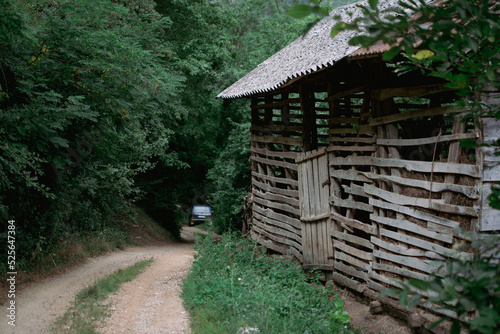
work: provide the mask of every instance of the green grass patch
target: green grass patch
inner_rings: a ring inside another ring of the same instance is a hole
[[[155,261],[152,258],[140,261],[124,269],[120,269],[109,275],[97,281],[91,286],[87,287],[78,293],[69,309],[60,317],[56,320],[51,329],[51,333],[72,333],[85,334],[98,333],[96,328],[106,317],[110,316],[109,309],[110,305],[105,302],[110,294],[117,292],[122,284],[132,280]]]
[[[350,317],[344,310],[342,300],[330,290],[324,287],[316,280],[311,281],[303,271],[298,263],[280,256],[268,256],[264,250],[248,239],[240,239],[226,234],[220,242],[214,242],[211,237],[198,236],[195,246],[197,254],[188,277],[184,280],[182,298],[191,318],[191,325],[193,334],[220,333],[240,333],[245,329],[251,332],[270,333],[351,333],[355,332],[350,325]]]

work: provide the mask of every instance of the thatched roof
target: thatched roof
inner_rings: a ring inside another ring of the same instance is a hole
[[[361,47],[348,45],[348,41],[354,36],[355,32],[351,31],[343,31],[332,39],[330,33],[335,21],[327,17],[314,26],[304,37],[300,37],[290,44],[266,60],[252,71],[219,94],[217,98],[229,99],[253,95],[253,94],[272,91],[295,79],[334,65],[338,61],[355,53]],[[339,7],[331,12],[329,16],[341,15],[343,21],[349,20],[348,12],[353,13],[352,19],[363,14],[356,4],[344,6]],[[396,4],[397,0],[380,1],[381,8],[387,8]],[[378,47],[376,51],[371,50],[370,54],[383,52],[387,47]],[[361,3],[367,4],[365,0]]]

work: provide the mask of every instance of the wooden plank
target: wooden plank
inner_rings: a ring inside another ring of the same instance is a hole
[[[350,187],[347,185],[342,185],[343,190],[344,188],[345,193],[354,195],[358,196],[367,197],[369,196],[365,193],[364,188],[363,186],[360,186],[353,183],[351,183]]]
[[[335,169],[330,172],[331,177],[335,177],[334,178],[347,180],[364,182],[367,183],[371,183],[372,181],[361,173],[355,170],[350,169],[350,170]]]
[[[311,159],[318,157],[324,154],[326,154],[327,151],[326,148],[319,148],[321,149],[300,153],[298,154],[295,160],[296,160],[296,163],[300,163],[305,161]]]
[[[361,270],[358,270],[354,268],[339,261],[335,261],[334,264],[334,268],[337,270],[341,271],[346,274],[350,276],[356,277],[365,281],[367,281],[369,277],[367,273]]]
[[[323,213],[325,214],[321,214],[312,216],[304,216],[300,218],[301,221],[306,223],[315,222],[319,220],[322,220],[328,218],[330,214],[328,213]]]
[[[271,136],[259,136],[251,134],[251,141],[253,142],[257,142],[271,144],[279,144],[295,146],[302,147],[302,138],[294,138],[278,136],[277,137]]]
[[[331,218],[337,221],[342,224],[342,223],[353,228],[355,228],[365,232],[369,234],[375,234],[375,227],[370,224],[363,223],[355,219],[345,217],[340,214],[335,212],[331,212]]]
[[[356,166],[360,165],[367,166],[371,166],[373,163],[373,158],[370,156],[350,156],[346,157],[336,157],[330,160],[330,165],[333,166]]]
[[[364,137],[330,137],[330,140],[329,138],[330,143],[336,142],[340,142],[359,143],[375,143],[376,141],[377,140],[373,137],[368,138]]]
[[[342,199],[332,195],[330,198],[330,204],[334,206],[338,206],[352,209],[356,209],[365,211],[369,212],[373,212],[373,208],[371,205],[361,202],[353,200],[346,199]]]
[[[265,209],[256,205],[251,207],[254,213],[257,213],[265,217],[268,217],[281,222],[290,226],[300,231],[301,227],[301,224],[299,219],[293,218],[289,216],[278,213],[270,209]]]
[[[324,101],[328,101],[330,102],[336,100],[340,98],[357,94],[362,92],[368,87],[365,85],[357,87],[351,89],[339,92],[336,93],[324,99]],[[359,98],[360,98],[364,97],[360,95]]]
[[[252,171],[252,173],[251,171],[253,177],[262,179],[268,181],[277,183],[286,184],[291,186],[298,187],[298,181],[293,179],[277,177],[271,176]]]
[[[373,260],[373,256],[371,252],[366,252],[358,249],[354,247],[348,245],[338,240],[334,242],[334,247],[338,249],[343,251],[345,253],[356,257],[360,259],[368,261],[372,261]]]
[[[429,85],[416,86],[408,87],[397,87],[389,88],[375,89],[370,92],[370,96],[375,99],[382,101],[392,97],[413,97],[413,98],[425,96],[442,92],[452,91],[452,89],[446,87],[442,84],[431,84]]]
[[[370,218],[371,220],[381,224],[393,227],[404,230],[421,235],[444,242],[451,244],[453,240],[453,234],[443,234],[431,231],[428,229],[420,226],[407,220],[401,219],[396,219],[377,216],[371,213]]]
[[[253,230],[250,233],[251,238],[259,244],[275,251],[282,254],[287,254],[289,249],[293,255],[300,261],[304,260],[303,259],[301,252],[293,247],[289,247],[289,248],[277,245],[271,240],[266,239],[261,236],[260,234]]]
[[[300,251],[302,250],[302,246],[298,243],[295,241],[288,238],[279,236],[271,233],[268,229],[273,230],[275,230],[270,227],[272,226],[264,225],[256,225],[251,228],[253,229],[260,234],[268,238],[274,242],[277,243],[284,245],[290,246]]]
[[[270,184],[264,183],[259,181],[255,179],[252,179],[252,185],[256,187],[265,191],[273,193],[278,194],[297,199],[299,198],[299,194],[298,190],[288,189],[283,189],[271,186]]]
[[[252,221],[254,225],[259,227],[263,230],[292,240],[296,241],[299,246],[302,240],[301,236],[298,235],[285,229],[281,228],[279,222],[273,220],[268,218],[256,215],[254,216]]]
[[[376,280],[391,286],[392,286],[402,290],[403,286],[397,279],[384,276],[384,275],[379,274],[374,271],[370,271],[369,274],[369,278],[372,280]]]
[[[414,187],[422,189],[429,191],[432,184],[432,192],[436,192],[451,191],[462,194],[472,199],[479,199],[479,191],[478,187],[474,186],[467,186],[454,184],[435,182],[431,182],[424,180],[411,179],[407,178],[390,175],[383,175],[372,173],[362,172],[363,175],[370,179],[374,181],[385,181],[390,183],[394,183],[400,185]]]
[[[430,222],[447,227],[451,228],[455,228],[459,227],[459,223],[455,221],[430,214],[423,212],[413,208],[408,207],[390,203],[372,198],[369,198],[369,203],[374,206],[384,209],[389,210],[408,215],[415,218]]]
[[[343,146],[335,145],[331,145],[327,148],[329,152],[336,151],[343,151],[362,152],[375,152],[377,147],[373,146]]]
[[[255,132],[273,132],[277,133],[286,132],[302,132],[303,127],[300,125],[280,125],[282,124],[274,125],[260,125],[252,124],[250,128],[250,131]]]
[[[441,202],[443,200],[428,199],[406,196],[381,189],[365,183],[364,189],[367,194],[378,197],[392,203],[405,206],[415,206],[443,212],[475,217],[479,217],[479,207],[470,207],[446,204]]]
[[[405,235],[395,232],[381,228],[379,230],[381,236],[385,236],[389,238],[407,243],[448,257],[455,258],[464,257],[465,259],[472,258],[471,254],[463,252],[458,252],[448,248],[435,244],[431,242],[407,235]]]
[[[286,204],[298,209],[299,209],[299,203],[298,199],[285,196],[271,193],[267,192],[262,192],[257,189],[258,188],[253,188],[253,194],[263,199],[275,202],[280,203]]]
[[[487,207],[489,208],[483,208],[481,214],[481,231],[484,232],[496,231],[500,231],[500,210],[496,209],[494,209]]]
[[[298,98],[289,98],[291,99],[279,100],[275,100],[274,102],[261,104],[252,104],[251,107],[253,109],[275,108],[278,109],[278,107],[281,107],[287,105],[291,103],[300,103],[300,99]]]
[[[263,158],[252,155],[251,158],[253,161],[265,164],[271,166],[278,166],[290,169],[290,170],[297,171],[297,166],[296,164],[284,161]]]
[[[260,197],[254,197],[254,202],[269,208],[272,208],[284,211],[295,215],[298,216],[300,215],[300,210],[288,205],[280,203],[275,203],[275,202],[259,198]]]
[[[416,258],[392,254],[375,249],[374,248],[373,253],[374,257],[377,258],[393,262],[411,268],[427,273],[434,273],[436,268],[429,265]]]
[[[454,113],[461,113],[467,111],[463,108],[449,107],[438,107],[436,108],[427,108],[409,111],[401,113],[395,114],[390,115],[372,119],[369,123],[372,127],[391,123],[405,120],[417,117],[433,116]]]
[[[363,292],[366,288],[364,285],[360,284],[360,282],[349,278],[339,273],[333,271],[332,275],[332,279],[337,283],[343,286],[345,286],[359,292]]]
[[[445,173],[462,174],[476,178],[480,178],[480,170],[477,165],[457,164],[451,163],[435,162],[421,161],[407,160],[384,158],[373,158],[373,164],[378,167],[395,168],[403,168],[409,171],[413,171],[431,173],[432,170],[435,173]]]
[[[288,151],[285,152],[281,151],[271,151],[265,148],[261,148],[251,147],[251,152],[269,157],[277,157],[291,159],[295,159],[296,157],[300,152]]]
[[[371,238],[371,242],[375,245],[379,247],[389,251],[403,256],[416,257],[426,257],[430,259],[435,259],[444,260],[444,257],[434,252],[430,251],[426,251],[422,249],[408,248],[395,244],[387,242],[373,236]]]
[[[338,260],[347,262],[352,265],[363,269],[367,270],[371,269],[369,264],[349,255],[338,251],[336,251],[335,254],[335,260]]]
[[[300,227],[299,229],[287,223],[271,217],[263,215],[257,211],[253,211],[253,217],[257,218],[259,221],[265,224],[268,223],[276,226],[280,228],[289,232],[295,236],[290,236],[291,238],[296,239],[296,236],[301,236]],[[300,243],[299,239],[297,241]]]
[[[484,170],[483,181],[486,182],[500,182],[500,163],[489,164],[485,162],[484,165]]]
[[[441,136],[429,137],[425,138],[403,139],[377,139],[377,145],[392,146],[419,146],[423,145],[434,144],[437,142],[444,142],[461,140],[471,138],[478,138],[478,133],[460,133],[462,134],[445,135]]]
[[[422,280],[428,280],[428,275],[423,274],[411,271],[406,269],[393,266],[386,264],[385,264],[374,262],[372,265],[373,270],[376,270],[388,272],[401,276]]]
[[[351,124],[359,124],[359,118],[340,117],[335,117],[333,118],[328,118],[328,125]]]
[[[361,246],[371,249],[373,249],[373,245],[369,240],[359,237],[345,233],[338,231],[331,231],[331,236],[332,236],[340,240],[346,241]]]

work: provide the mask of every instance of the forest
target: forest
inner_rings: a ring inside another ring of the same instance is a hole
[[[301,1],[229,0],[100,0],[90,1],[54,0],[0,0],[0,218],[0,235],[6,239],[8,221],[15,221],[18,265],[28,269],[42,256],[62,247],[64,240],[71,236],[115,229],[117,221],[132,214],[131,205],[139,206],[175,235],[179,233],[179,224],[192,204],[209,203],[214,209],[216,230],[223,231],[237,228],[237,216],[249,186],[249,115],[246,101],[223,102],[214,98],[218,93],[300,35],[308,21],[294,19],[286,15],[287,10]],[[326,7],[331,8],[354,1],[331,1]]]

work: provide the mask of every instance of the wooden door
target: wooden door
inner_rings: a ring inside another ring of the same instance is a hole
[[[303,265],[304,269],[309,269],[319,267],[326,270],[333,270],[333,246],[330,231],[329,178],[328,157],[326,148],[322,149],[316,150],[299,154],[296,160],[298,164],[299,198],[301,218],[301,222],[303,257]]]

